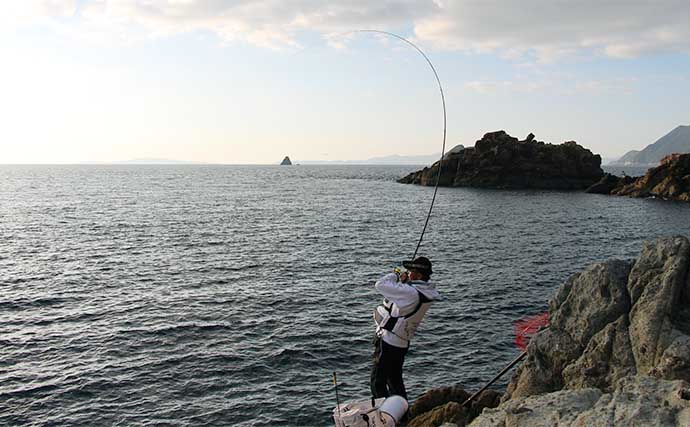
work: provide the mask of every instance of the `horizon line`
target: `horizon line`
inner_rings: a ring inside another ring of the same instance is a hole
[[[298,162],[291,165],[280,165],[280,162],[268,163],[209,163],[201,162],[163,163],[147,163],[107,162],[88,162],[84,163],[76,162],[54,163],[0,163],[0,166],[293,166],[300,165],[304,166],[319,165],[343,166],[339,163],[348,163],[348,165],[379,166],[417,166],[423,163],[363,163],[367,161],[347,160],[324,161],[318,160],[303,160],[308,164],[303,164]]]

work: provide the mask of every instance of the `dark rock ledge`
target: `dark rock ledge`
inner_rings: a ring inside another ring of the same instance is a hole
[[[433,390],[423,396],[412,406],[410,427],[442,426],[503,427],[569,427],[582,426],[603,427],[626,426],[690,426],[690,242],[683,235],[646,242],[636,260],[610,260],[591,265],[568,279],[557,291],[549,304],[551,324],[548,330],[536,336],[528,346],[528,356],[516,371],[500,404],[498,392],[487,392],[470,410],[460,407],[468,394],[459,387]]]

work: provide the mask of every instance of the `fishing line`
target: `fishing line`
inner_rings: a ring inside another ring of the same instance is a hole
[[[441,98],[443,113],[443,135],[441,155],[439,162],[437,178],[428,212],[421,233],[411,260],[414,260],[422,243],[431,215],[437,194],[438,190],[445,151],[447,127],[447,115],[446,111],[445,98],[441,82],[437,72],[431,61],[423,51],[416,45],[409,40],[397,34],[380,30],[368,30],[354,30],[339,34],[336,36],[344,36],[356,33],[372,33],[386,35],[400,40],[406,43],[413,48],[424,58],[431,69],[437,82]],[[336,377],[334,372],[333,377],[336,388],[336,398],[339,416],[340,414],[340,407],[338,395]],[[374,400],[372,396],[372,408],[374,405]],[[369,423],[367,418],[367,424]]]
[[[439,162],[438,172],[433,194],[426,219],[413,255],[411,259],[414,260],[422,243],[431,215],[439,187],[441,173],[445,152],[446,139],[447,121],[446,107],[444,94],[441,82],[437,72],[431,61],[423,51],[416,45],[409,40],[401,36],[394,33],[380,30],[366,30],[356,30],[345,32],[337,36],[343,36],[355,33],[374,33],[381,34],[396,38],[406,43],[417,51],[424,58],[431,69],[434,75],[439,88],[441,98],[443,113],[443,136],[441,156]]]

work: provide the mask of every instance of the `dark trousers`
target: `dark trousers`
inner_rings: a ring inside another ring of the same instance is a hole
[[[407,395],[403,381],[402,371],[405,355],[409,349],[398,347],[385,343],[381,338],[377,337],[374,340],[374,352],[370,383],[373,398],[388,397],[391,395],[398,395],[407,399]]]

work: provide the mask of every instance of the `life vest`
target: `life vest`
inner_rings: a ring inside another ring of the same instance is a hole
[[[397,317],[392,315],[392,303],[386,300],[374,310],[374,319],[377,326],[377,334],[384,330],[391,332],[399,338],[408,342],[411,340],[433,301],[417,290],[419,297],[419,301],[413,311],[406,315]]]

